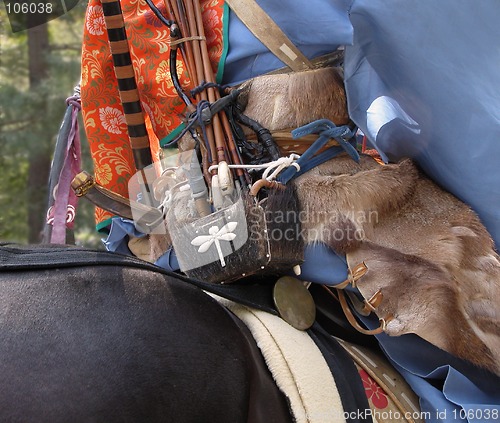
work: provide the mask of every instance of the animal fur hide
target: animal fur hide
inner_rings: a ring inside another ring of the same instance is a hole
[[[307,208],[309,216],[302,224],[309,242],[323,241],[337,251],[346,253],[350,268],[364,261],[369,271],[356,283],[358,288],[365,298],[369,298],[380,289],[384,298],[375,313],[381,318],[393,316],[386,326],[386,333],[393,336],[409,333],[415,333],[440,348],[498,374],[500,369],[500,262],[491,237],[473,211],[463,203],[425,177],[410,160],[381,167],[371,157],[363,156],[359,166],[348,157],[336,158],[298,178],[295,183],[302,209]]]
[[[272,131],[274,130],[293,129],[306,123],[322,118],[330,120],[338,125],[345,124],[350,120],[347,111],[346,97],[340,69],[332,67],[295,73],[271,75],[265,75],[251,80],[243,84],[240,88],[242,92],[238,100],[245,109],[245,114],[256,120],[263,126]]]

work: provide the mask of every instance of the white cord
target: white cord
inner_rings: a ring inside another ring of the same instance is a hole
[[[296,162],[301,156],[297,154],[293,153],[287,157],[282,157],[277,160],[257,165],[227,165],[232,169],[245,169],[254,170],[265,169],[262,178],[270,181],[274,180],[279,173],[286,167],[293,166],[300,170],[300,166]],[[218,169],[218,165],[213,165],[209,167],[208,171],[211,172],[214,170]],[[268,174],[272,171],[274,172],[270,175]]]
[[[295,156],[301,157],[293,154],[288,157],[283,157],[277,160],[264,171],[262,178],[270,181],[274,180],[283,169],[290,166],[294,164],[296,159]],[[270,173],[274,168],[274,170],[270,175]]]

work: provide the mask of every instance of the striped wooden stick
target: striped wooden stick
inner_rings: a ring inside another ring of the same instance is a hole
[[[149,138],[147,132],[142,108],[136,82],[126,33],[124,20],[121,7],[119,0],[101,0],[113,63],[116,77],[118,81],[118,88],[127,127],[135,164],[137,170],[141,170],[153,163],[150,147]]]

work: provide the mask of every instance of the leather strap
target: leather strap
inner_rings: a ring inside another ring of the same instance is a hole
[[[300,51],[261,7],[257,4],[255,0],[226,0],[227,4],[244,24],[273,54],[294,71],[301,71],[315,68],[312,64]]]
[[[334,296],[329,287],[323,285],[323,288],[332,296],[338,300],[347,319],[352,326],[358,331],[366,335],[374,335],[382,333],[384,331],[386,322],[382,319],[379,319],[381,323],[379,327],[375,329],[371,330],[366,329],[359,324],[350,309],[344,294],[343,290],[337,289],[338,298]]]
[[[344,281],[338,284],[334,285],[327,285],[333,288],[340,289],[345,289],[349,285],[355,288],[357,282],[361,277],[365,275],[368,269],[365,263],[361,262],[352,269],[348,268],[348,278]]]
[[[141,224],[149,226],[159,222],[162,218],[162,212],[157,209],[126,198],[107,189],[97,184],[91,175],[84,171],[75,176],[71,184],[71,186],[78,198],[84,196],[95,205],[114,214],[127,219],[136,220],[140,216]]]
[[[336,50],[336,51],[314,58],[310,60],[311,63],[314,69],[329,67],[341,67],[343,63],[344,55],[344,50]],[[274,75],[286,73],[290,70],[286,67],[284,68],[280,68],[266,73],[265,75]]]

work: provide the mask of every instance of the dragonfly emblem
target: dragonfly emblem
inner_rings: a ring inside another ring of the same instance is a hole
[[[190,243],[194,246],[199,246],[198,251],[199,253],[203,253],[209,250],[210,247],[214,244],[217,250],[222,268],[226,266],[223,253],[221,249],[220,241],[231,241],[235,239],[237,234],[233,233],[237,226],[238,222],[229,222],[219,229],[219,226],[213,226],[209,228],[209,235],[203,235],[195,237]]]

